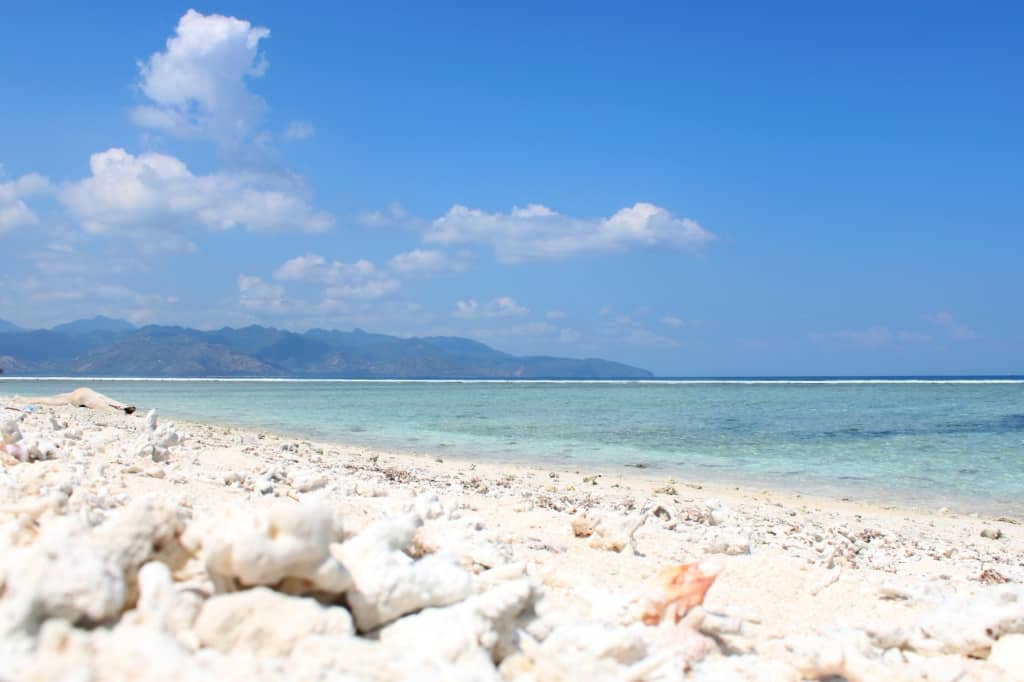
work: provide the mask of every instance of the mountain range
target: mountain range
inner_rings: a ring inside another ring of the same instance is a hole
[[[0,319],[0,371],[9,376],[204,377],[358,378],[535,378],[646,378],[653,374],[640,368],[596,358],[578,359],[541,356],[514,356],[469,339],[457,337],[399,337],[356,330],[350,331],[315,329],[300,333],[259,326],[206,331],[176,326],[135,326],[128,322],[102,317],[65,323],[49,329],[27,330]]]

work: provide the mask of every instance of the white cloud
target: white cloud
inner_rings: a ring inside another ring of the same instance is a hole
[[[282,280],[315,281],[323,281],[325,277],[325,259],[318,254],[308,253],[307,254],[290,259],[281,265],[274,273],[275,279]]]
[[[240,295],[240,304],[247,309],[262,312],[285,312],[290,307],[286,304],[284,287],[280,285],[266,282],[257,276],[239,274],[237,278],[237,284]]]
[[[308,253],[287,261],[275,271],[274,278],[279,281],[294,281],[320,285],[325,299],[339,300],[344,299],[374,299],[383,297],[399,289],[400,282],[386,272],[380,270],[370,261],[362,259],[350,264],[336,260],[329,262],[318,254]]]
[[[389,299],[388,295],[397,290],[401,283],[375,267],[370,261],[361,260],[349,265],[336,261],[330,262],[316,254],[308,254],[286,261],[274,274],[274,281],[268,281],[258,276],[241,274],[237,279],[240,306],[245,312],[244,316],[236,315],[238,306],[220,312],[222,317],[234,317],[241,325],[255,319],[294,329],[307,329],[312,327],[365,326],[386,333],[398,331],[392,325],[411,321],[418,329],[430,321],[432,315],[419,304]],[[312,298],[290,285],[302,283],[316,285],[316,293]]]
[[[248,90],[247,79],[263,76],[269,64],[259,52],[259,42],[270,35],[269,30],[239,19],[216,14],[204,15],[190,9],[180,18],[174,35],[166,41],[166,50],[153,54],[146,63],[140,63],[140,91],[155,104],[137,107],[132,113],[133,120],[140,126],[156,129],[178,137],[198,137],[212,139],[223,145],[237,144],[254,133],[265,112],[266,102]]]
[[[888,344],[892,342],[894,336],[888,327],[880,326],[875,326],[860,330],[842,330],[824,336],[836,340],[849,342],[857,345],[869,347],[874,347]]]
[[[365,227],[375,228],[396,226],[405,222],[409,219],[408,213],[400,203],[393,202],[382,210],[361,212],[357,217],[357,222]]]
[[[353,299],[372,300],[381,298],[397,291],[400,287],[400,281],[389,278],[377,278],[360,281],[350,282],[341,282],[324,289],[324,298],[331,300],[348,300]]]
[[[563,319],[566,317],[566,313],[562,311],[549,311],[545,314],[546,319],[554,321]]]
[[[876,348],[896,343],[922,343],[930,341],[931,337],[925,334],[904,330],[892,331],[888,326],[874,326],[863,329],[855,330],[843,330],[825,333],[814,333],[809,336],[814,343],[838,343],[850,344],[867,348]]]
[[[101,315],[128,319],[138,324],[151,322],[167,312],[178,300],[172,295],[140,291],[137,287],[97,279],[85,271],[79,274],[63,273],[58,277],[36,275],[0,277],[0,289],[6,293],[0,300],[0,318],[17,318],[23,325],[34,328],[43,328],[88,315]]]
[[[488,327],[469,329],[453,329],[446,332],[450,335],[464,335],[488,343],[497,344],[506,351],[529,355],[550,353],[555,344],[570,346],[575,345],[582,337],[577,330],[556,325],[546,321],[518,321],[508,320]]]
[[[23,198],[50,193],[52,187],[48,179],[32,172],[10,181],[0,182],[0,233],[23,226],[34,225],[38,223],[38,216],[25,202]]]
[[[580,333],[571,328],[562,328],[559,333],[559,342],[566,344],[575,344],[580,338]]]
[[[678,317],[670,315],[665,315],[661,320],[664,325],[671,328],[678,329],[684,327],[686,323],[684,320]]]
[[[641,322],[629,315],[620,314],[612,316],[614,312],[608,306],[601,310],[601,316],[608,318],[602,325],[602,330],[605,336],[616,338],[627,345],[652,348],[668,349],[677,348],[681,345],[677,340],[658,334],[645,327]]]
[[[315,133],[315,129],[313,125],[307,122],[301,121],[292,121],[285,130],[283,134],[283,139],[287,141],[301,141],[311,138]]]
[[[411,251],[398,254],[389,261],[390,267],[397,272],[409,276],[461,272],[467,269],[469,254],[464,252],[454,255],[454,256],[445,251],[425,249],[415,249]]]
[[[925,319],[938,327],[950,338],[956,340],[969,340],[977,338],[977,333],[970,327],[956,321],[951,313],[943,311],[929,315],[925,315]]]
[[[478,243],[490,245],[501,262],[511,263],[549,259],[562,259],[585,253],[620,251],[635,247],[665,246],[682,249],[697,249],[717,237],[691,219],[675,217],[666,209],[647,203],[638,203],[631,207],[622,209],[609,217],[598,219],[582,219],[561,215],[543,205],[531,204],[523,208],[517,207],[508,213],[491,213],[457,204],[431,223],[424,233],[424,241],[437,244],[461,244]]]
[[[468,319],[487,319],[524,316],[530,313],[528,309],[518,304],[512,297],[499,297],[485,304],[480,304],[474,299],[457,301],[452,315],[457,318]]]
[[[174,230],[197,226],[218,230],[241,228],[252,231],[270,231],[293,230],[313,232],[327,230],[334,222],[329,213],[312,209],[300,180],[294,177],[246,172],[217,172],[207,175],[194,175],[182,161],[174,157],[156,153],[145,153],[135,156],[118,147],[90,156],[91,175],[82,180],[63,185],[59,198],[89,233],[102,233],[117,229],[128,232]]]
[[[481,339],[532,338],[551,335],[559,329],[546,322],[523,322],[525,323],[492,328],[476,329],[470,332],[471,337]]]

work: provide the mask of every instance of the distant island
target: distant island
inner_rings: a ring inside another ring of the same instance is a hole
[[[315,329],[300,333],[259,326],[206,331],[174,326],[135,326],[130,323],[101,316],[59,325],[50,329],[27,330],[0,319],[0,371],[7,376],[184,377],[188,378],[225,377],[414,379],[437,378],[492,379],[547,379],[652,378],[648,370],[597,358],[579,359],[542,356],[513,356],[472,340],[458,337],[424,337],[404,338],[358,330],[346,331]]]

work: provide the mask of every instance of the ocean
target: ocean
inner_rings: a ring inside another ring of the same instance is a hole
[[[851,498],[1006,513],[1024,512],[1024,379],[913,379],[570,381],[301,381],[279,380],[30,380],[7,378],[0,380],[0,395],[51,395],[85,385],[144,410],[154,407],[166,417],[254,427],[300,437],[454,457],[529,462],[596,471],[637,471],[682,481],[713,481]]]

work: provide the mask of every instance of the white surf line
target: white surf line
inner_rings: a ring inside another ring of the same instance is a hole
[[[616,379],[394,379],[331,378],[217,377],[157,377],[28,377],[0,376],[0,382],[139,382],[162,383],[370,383],[507,384],[576,384],[583,385],[600,384],[623,385],[725,385],[729,384],[746,385],[787,385],[930,384],[1024,384],[1024,379],[1018,378],[965,379],[955,378],[858,379]]]

